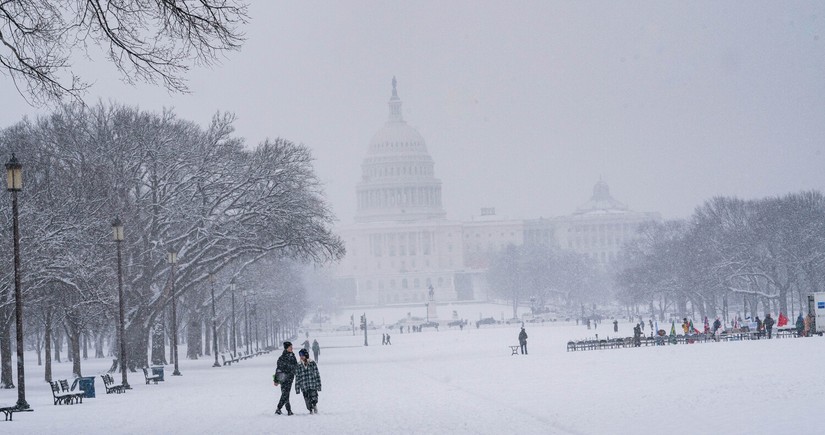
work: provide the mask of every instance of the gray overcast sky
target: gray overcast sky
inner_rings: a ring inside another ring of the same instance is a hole
[[[824,187],[825,172],[825,2],[547,2],[398,2],[394,1],[298,2],[253,1],[245,48],[211,70],[194,68],[189,76],[193,94],[181,96],[148,86],[131,87],[120,82],[113,68],[98,55],[97,63],[80,66],[85,79],[97,82],[87,100],[109,99],[151,110],[174,106],[179,116],[205,125],[217,110],[237,113],[237,132],[253,145],[268,137],[283,137],[310,145],[332,206],[342,223],[351,221],[355,211],[355,188],[369,140],[386,120],[391,77],[397,75],[406,120],[424,136],[442,182],[444,200],[449,218],[466,219],[484,206],[495,206],[500,215],[525,218],[568,214],[589,198],[593,185],[602,175],[615,197],[637,211],[658,211],[666,217],[687,217],[698,204],[717,194],[750,198]],[[26,115],[47,112],[27,106],[6,78],[1,89],[0,126],[8,126]]]

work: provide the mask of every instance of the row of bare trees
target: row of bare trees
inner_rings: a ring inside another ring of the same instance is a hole
[[[23,283],[28,342],[45,347],[47,365],[52,338],[66,335],[75,375],[80,375],[81,345],[84,335],[111,342],[118,319],[115,249],[110,222],[118,215],[124,223],[126,236],[122,246],[126,306],[125,323],[128,366],[132,369],[163,361],[163,335],[170,329],[165,323],[172,287],[178,299],[182,334],[209,340],[211,320],[210,274],[214,279],[224,349],[227,344],[231,282],[241,289],[257,290],[253,298],[257,316],[267,330],[277,328],[282,333],[297,324],[303,313],[303,292],[294,262],[323,262],[343,256],[343,242],[329,230],[334,217],[326,205],[321,186],[313,171],[311,154],[305,146],[281,139],[266,141],[249,149],[233,132],[233,115],[217,114],[205,128],[178,118],[170,111],[151,113],[113,103],[94,106],[64,105],[48,116],[24,120],[0,132],[0,155],[15,153],[24,166],[24,189],[20,195],[21,210]],[[7,255],[0,257],[0,359],[2,363],[2,386],[12,386],[10,336],[13,322],[12,259]],[[9,207],[0,207],[0,244],[11,246]],[[178,258],[172,286],[166,252],[176,250]]]
[[[728,316],[737,313],[742,316],[760,315],[769,312],[790,315],[807,312],[805,295],[825,288],[825,197],[817,190],[783,196],[751,200],[723,197],[714,198],[698,208],[689,220],[651,223],[642,228],[638,238],[626,247],[623,267],[617,278],[620,299],[625,303],[647,306],[661,317],[669,313],[687,316],[698,313],[702,317]]]
[[[608,274],[600,268],[595,260],[583,255],[548,244],[527,244],[525,245],[510,245],[493,255],[487,274],[489,285],[500,296],[511,302],[513,307],[513,317],[516,318],[518,306],[530,301],[539,308],[551,304],[571,313],[582,304],[607,300],[609,293]]]

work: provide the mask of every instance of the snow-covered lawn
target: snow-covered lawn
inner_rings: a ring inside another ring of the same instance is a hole
[[[49,433],[160,433],[185,434],[196,433],[425,434],[578,433],[583,434],[814,433],[825,389],[825,375],[819,367],[825,356],[825,342],[822,338],[716,343],[566,353],[566,340],[596,334],[614,336],[607,321],[596,330],[569,324],[527,326],[529,356],[511,356],[507,346],[517,344],[518,325],[432,331],[410,334],[392,333],[392,346],[381,346],[381,330],[370,335],[370,347],[363,347],[363,335],[341,334],[316,336],[322,347],[319,364],[324,388],[320,394],[319,415],[308,415],[300,396],[292,394],[293,417],[274,415],[278,394],[271,381],[277,354],[273,353],[228,367],[211,368],[212,360],[181,361],[182,377],[170,377],[171,369],[166,370],[166,383],[145,386],[142,373],[129,374],[133,390],[121,395],[106,395],[98,375],[96,382],[98,396],[73,406],[55,406],[34,355],[27,356],[27,399],[36,411],[16,414],[14,422],[0,422],[2,433],[44,434]],[[110,360],[84,360],[84,375],[97,375],[106,370]],[[0,390],[0,405],[15,403],[17,390]],[[72,367],[66,362],[55,365],[55,378],[67,378]],[[632,335],[632,325],[623,322],[620,336]]]

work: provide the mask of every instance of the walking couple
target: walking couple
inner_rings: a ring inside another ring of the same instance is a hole
[[[318,394],[321,390],[321,380],[316,362],[309,358],[309,352],[305,349],[299,350],[300,362],[296,361],[293,351],[292,343],[288,341],[284,343],[284,351],[277,361],[276,373],[273,377],[274,385],[281,387],[281,396],[275,414],[282,415],[281,409],[285,405],[288,415],[293,415],[289,401],[291,388],[294,380],[296,394],[303,394],[306,406],[310,413],[317,413]]]

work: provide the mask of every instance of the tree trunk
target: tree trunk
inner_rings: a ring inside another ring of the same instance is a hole
[[[101,330],[102,331],[98,331],[95,337],[95,358],[104,358],[105,354],[103,350],[104,346],[104,337],[105,333]]]
[[[47,307],[45,315],[45,330],[44,334],[45,344],[45,372],[44,377],[46,382],[52,382],[52,349],[51,345],[52,341],[52,316],[51,309]]]
[[[88,358],[88,331],[85,331],[82,335],[82,358],[85,360],[89,359]]]
[[[53,339],[54,345],[54,360],[59,363],[61,362],[61,357],[62,339],[62,335],[59,327],[54,329],[54,335]]]
[[[72,370],[74,377],[82,377],[80,358],[82,333],[80,331],[80,327],[68,319],[65,326],[69,348],[68,354],[72,362]]]
[[[162,321],[160,318],[156,321],[152,331],[152,351],[151,360],[153,365],[164,365],[168,363],[165,356],[165,335],[164,326]]]
[[[211,356],[212,328],[211,322],[206,322],[209,323],[204,329],[204,339],[203,354],[207,356]]]
[[[187,354],[187,358],[191,360],[197,360],[202,346],[201,342],[202,332],[201,327],[202,323],[200,319],[200,313],[195,311],[190,311],[190,321],[189,321],[186,333]]]

